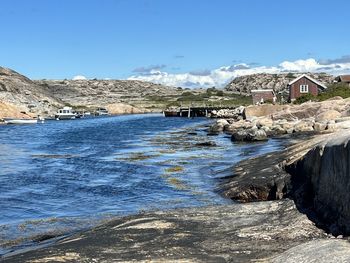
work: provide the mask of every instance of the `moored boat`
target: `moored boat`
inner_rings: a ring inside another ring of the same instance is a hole
[[[98,108],[95,112],[95,116],[105,116],[110,115],[110,114],[106,108]]]
[[[163,111],[163,115],[166,117],[179,117],[180,115],[180,113],[177,107],[171,107]]]
[[[58,120],[62,120],[75,119],[76,117],[76,113],[74,113],[71,107],[64,107],[61,109],[59,109],[55,115],[55,119]]]
[[[34,124],[38,123],[38,119],[31,119],[15,118],[4,118],[4,122],[7,124]]]

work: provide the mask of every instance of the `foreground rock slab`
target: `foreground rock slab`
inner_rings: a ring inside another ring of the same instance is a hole
[[[120,261],[127,262],[135,261],[176,262],[248,262],[257,260],[268,261],[275,259],[278,263],[278,256],[283,257],[283,252],[316,239],[320,241],[329,240],[327,235],[315,226],[305,215],[300,213],[296,208],[293,201],[287,200],[250,203],[187,209],[148,213],[118,219],[89,231],[74,235],[48,247],[10,256],[3,258],[3,262],[116,262]],[[313,249],[319,253],[317,241]],[[305,253],[311,253],[309,248]]]

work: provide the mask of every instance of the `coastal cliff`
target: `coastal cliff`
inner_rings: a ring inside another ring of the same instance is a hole
[[[343,234],[350,235],[350,194],[349,190],[350,184],[350,147],[349,143],[350,137],[350,131],[334,133],[328,138],[309,151],[303,158],[287,166],[286,170],[292,175],[294,187],[299,187],[298,191],[297,202],[302,204],[302,206],[312,209],[326,226],[329,231],[336,235]]]

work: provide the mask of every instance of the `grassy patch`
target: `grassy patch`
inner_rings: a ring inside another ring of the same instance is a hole
[[[148,107],[156,106],[164,109],[168,108],[172,106],[178,107],[199,106],[227,107],[229,107],[252,104],[252,100],[251,96],[246,96],[232,93],[221,90],[217,90],[212,88],[207,90],[207,92],[189,91],[184,91],[181,95],[163,96],[152,96],[146,97],[147,104],[149,105]]]

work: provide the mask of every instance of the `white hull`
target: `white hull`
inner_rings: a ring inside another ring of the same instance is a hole
[[[5,119],[5,123],[10,124],[34,124],[38,123],[38,120],[36,119]]]
[[[55,119],[60,120],[66,120],[75,119],[76,115],[74,114],[69,114],[63,115],[65,114],[61,114],[59,115],[55,115]]]

